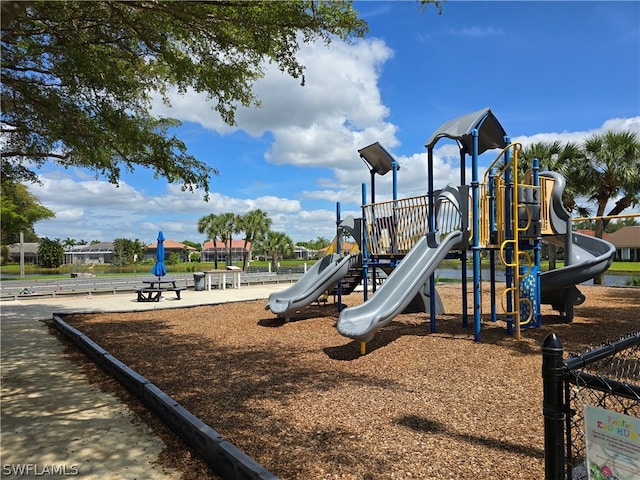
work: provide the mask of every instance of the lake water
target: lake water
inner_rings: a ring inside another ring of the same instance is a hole
[[[607,286],[623,286],[627,285],[627,282],[631,280],[632,275],[624,274],[616,274],[608,273],[604,275],[604,284]],[[436,269],[436,277],[443,279],[460,279],[461,273],[461,269],[447,268]],[[490,281],[490,273],[489,269],[482,269],[481,274],[483,280]],[[505,281],[505,276],[503,270],[498,270],[495,277],[497,281]],[[467,272],[469,278],[473,278],[473,273],[472,266],[469,266]],[[589,280],[581,284],[588,285],[592,285],[594,280]]]

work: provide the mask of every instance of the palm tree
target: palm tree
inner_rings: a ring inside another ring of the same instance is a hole
[[[147,248],[147,246],[137,238],[133,243],[133,247],[134,251],[133,254],[133,258],[134,262],[141,261],[144,259]]]
[[[69,250],[72,247],[77,245],[77,241],[76,240],[69,237],[66,237],[62,242],[62,246],[63,246],[65,250]]]
[[[249,212],[240,218],[240,222],[241,230],[245,233],[243,253],[243,270],[246,270],[248,261],[251,255],[256,238],[265,234],[271,228],[272,220],[268,217],[267,213],[259,209],[256,209]],[[247,251],[247,245],[249,245],[249,251]]]
[[[271,256],[271,261],[272,271],[277,271],[278,261],[279,257],[289,255],[293,252],[294,248],[293,242],[289,236],[281,232],[276,232],[269,230],[260,239],[260,247],[262,251]]]
[[[226,264],[227,266],[231,265],[231,255],[233,235],[240,232],[240,227],[239,216],[231,212],[227,212],[219,216],[220,225],[221,231],[219,232],[221,239],[225,245],[226,249]]]
[[[583,147],[584,158],[577,174],[581,174],[580,193],[588,196],[589,201],[596,203],[596,217],[619,215],[627,208],[640,203],[640,141],[635,132],[628,131],[624,132],[608,131],[600,135],[594,135],[585,140]],[[600,238],[610,219],[596,219],[596,235]],[[608,203],[619,197],[614,206],[609,212],[605,212]]]
[[[576,197],[576,193],[578,186],[573,180],[573,174],[576,164],[582,156],[581,148],[577,144],[570,142],[563,144],[557,140],[553,142],[538,142],[524,148],[520,154],[520,166],[525,170],[531,169],[533,165],[533,159],[537,158],[539,162],[540,171],[553,171],[562,174],[567,181],[563,196],[563,203],[565,208],[570,212],[577,211],[580,215],[588,213],[577,205]]]
[[[575,173],[578,183],[578,193],[587,196],[589,201],[596,204],[596,217],[618,215],[631,206],[640,204],[640,142],[634,132],[628,131],[619,132],[609,131],[602,134],[596,134],[586,139],[583,145],[583,157],[578,168]],[[595,229],[595,236],[601,239],[610,219],[596,218]],[[607,206],[611,201],[615,201],[613,208],[606,213]],[[594,283],[602,284],[602,275],[594,279]]]
[[[529,170],[533,167],[533,161],[536,157],[539,161],[539,167],[541,171],[553,171],[562,174],[565,178],[567,182],[563,194],[563,205],[570,212],[577,210],[581,216],[585,216],[589,213],[583,208],[578,206],[576,193],[578,186],[575,182],[573,173],[576,163],[581,157],[582,153],[578,145],[574,143],[568,142],[565,145],[558,141],[552,142],[538,142],[523,148],[519,157],[519,165],[523,172]],[[552,270],[556,268],[557,247],[551,243],[547,244],[549,260],[549,269]]]
[[[214,255],[214,268],[218,270],[218,258],[216,246],[218,237],[221,237],[222,230],[221,225],[220,217],[214,214],[209,214],[199,219],[197,227],[199,233],[204,234],[213,241]]]
[[[330,245],[331,241],[324,237],[320,236],[318,236],[315,241],[309,242],[309,246],[314,250],[318,251]]]

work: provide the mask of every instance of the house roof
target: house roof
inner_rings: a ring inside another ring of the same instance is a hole
[[[64,253],[94,253],[98,252],[105,253],[112,253],[114,249],[114,245],[113,242],[98,242],[100,243],[95,243],[83,245],[79,245],[73,246]]]
[[[216,239],[214,247],[214,240],[206,240],[203,245],[203,251],[207,250],[220,249],[225,249],[225,244],[221,241]],[[244,240],[232,240],[231,245],[231,249],[244,249]],[[251,249],[251,242],[247,242],[247,249]]]
[[[606,239],[611,243],[618,248],[640,248],[640,226],[625,226],[615,232],[606,235]]]
[[[342,242],[341,245],[341,250],[344,252],[349,252],[353,249],[355,244],[354,243],[346,242]],[[328,246],[323,248],[319,250],[319,254],[320,253],[324,254],[331,245]]]
[[[165,250],[181,250],[185,249],[194,251],[198,250],[193,247],[184,244],[173,240],[164,240],[164,246]],[[152,243],[154,244],[149,244],[147,247],[148,250],[157,250],[157,242]]]
[[[25,242],[23,244],[24,252],[27,253],[36,254],[38,250],[39,243]],[[9,249],[11,254],[16,254],[20,252],[20,245],[21,244],[18,243],[9,245]]]
[[[640,248],[640,226],[626,226],[613,233],[604,233],[604,239],[612,244],[617,248]],[[575,231],[584,235],[595,236],[595,232],[592,230],[580,229]]]

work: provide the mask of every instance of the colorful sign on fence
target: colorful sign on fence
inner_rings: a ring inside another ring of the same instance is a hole
[[[635,480],[640,479],[640,419],[616,412],[585,404],[585,428],[587,460],[589,480]]]

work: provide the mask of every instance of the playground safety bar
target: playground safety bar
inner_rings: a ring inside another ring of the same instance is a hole
[[[367,252],[374,256],[383,255],[406,255],[420,238],[429,233],[428,212],[428,196],[418,196],[371,204],[367,204],[362,206],[367,228]],[[436,228],[443,237],[452,232],[461,230],[467,222],[463,222],[461,218],[460,206],[445,196],[439,199],[436,222]]]
[[[185,408],[150,381],[119,360],[80,331],[67,323],[57,314],[53,314],[53,322],[56,328],[106,372],[111,375],[133,394],[135,395],[182,439],[185,443],[192,447],[207,463],[215,471],[227,480],[279,480],[276,476],[229,442],[220,434]]]
[[[426,196],[417,196],[408,198],[370,204],[362,206],[367,228],[367,250],[370,255],[391,255],[396,254],[405,255],[421,237],[428,233],[428,200]]]

